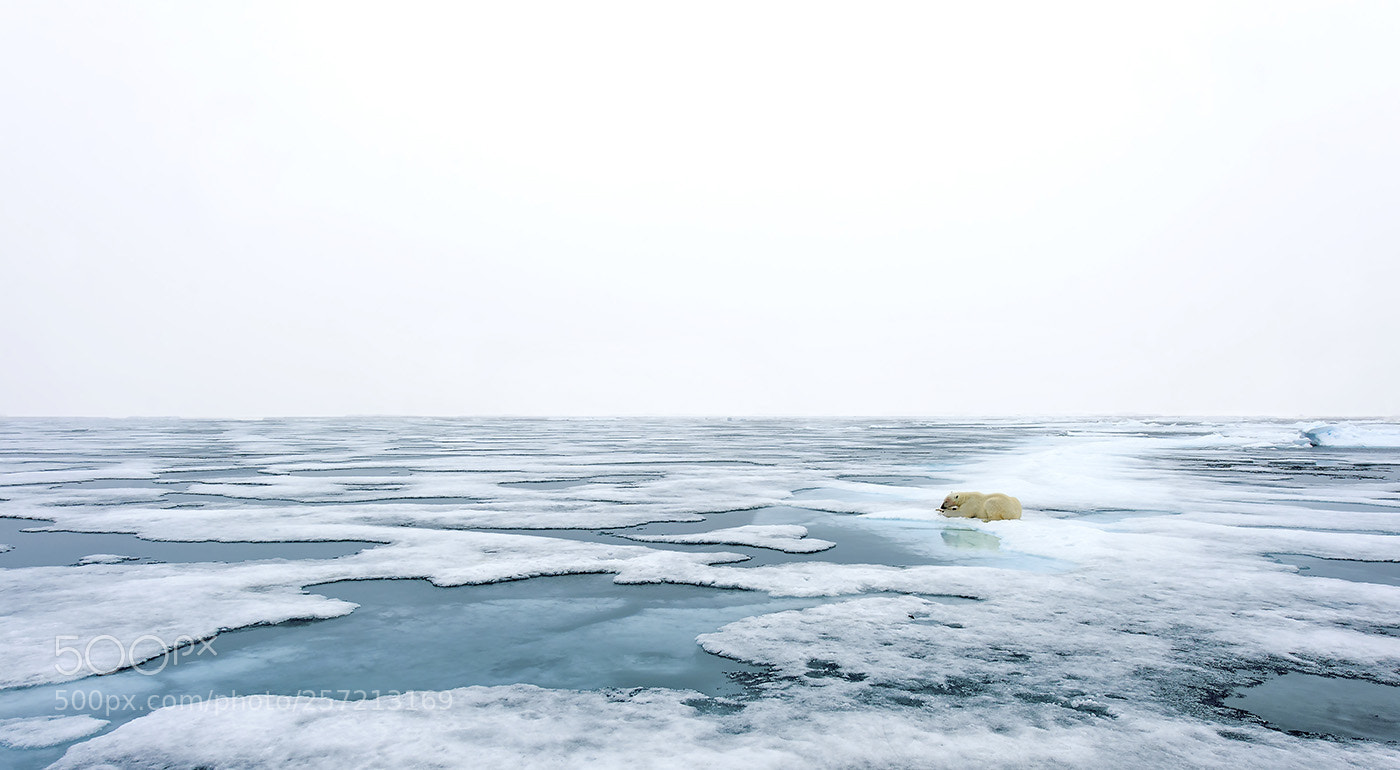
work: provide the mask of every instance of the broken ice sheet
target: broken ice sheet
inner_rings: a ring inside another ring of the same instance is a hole
[[[1399,457],[1386,447],[1311,446],[1299,436],[1314,425],[1281,422],[1027,421],[479,421],[393,420],[108,423],[77,434],[44,422],[0,423],[12,454],[0,456],[0,472],[64,474],[60,483],[7,486],[0,513],[44,516],[63,528],[182,540],[361,540],[385,544],[338,558],[240,564],[99,565],[7,570],[4,597],[44,596],[10,611],[0,635],[19,627],[14,644],[76,629],[86,636],[221,628],[293,617],[355,618],[353,604],[302,586],[360,578],[423,577],[443,586],[598,571],[602,596],[686,582],[696,592],[755,598],[744,618],[710,616],[703,647],[762,668],[754,697],[718,706],[689,692],[573,690],[589,683],[551,679],[544,651],[491,673],[554,685],[553,689],[505,684],[454,690],[451,707],[431,712],[335,704],[291,710],[256,699],[156,711],[70,749],[69,767],[126,759],[178,765],[298,762],[334,767],[367,756],[395,756],[415,745],[446,746],[453,755],[556,764],[565,745],[602,762],[663,763],[670,757],[787,764],[916,765],[931,756],[977,764],[1182,766],[1206,762],[1277,767],[1396,765],[1394,745],[1291,736],[1218,706],[1220,698],[1272,670],[1397,685],[1396,586],[1307,577],[1269,554],[1393,562]],[[598,533],[681,535],[745,525],[802,527],[834,548],[750,567],[718,554],[753,546],[623,542]],[[952,489],[1015,492],[1027,507],[1022,522],[950,523],[933,510]],[[101,477],[129,473],[145,501],[109,497]],[[314,624],[237,632],[279,634],[277,647],[295,658],[298,631]],[[161,609],[163,587],[175,584],[191,595]],[[569,529],[585,539],[526,535],[549,528]],[[556,726],[548,736],[528,726],[542,713]],[[390,501],[389,494],[459,502]],[[455,683],[419,681],[431,693]],[[129,671],[103,680],[136,681]]]

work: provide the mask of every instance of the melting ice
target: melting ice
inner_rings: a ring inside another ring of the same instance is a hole
[[[776,766],[1053,765],[1400,766],[1394,713],[1400,710],[1400,426],[1388,423],[1184,422],[1163,421],[519,420],[362,419],[239,421],[3,421],[0,438],[0,763],[17,766],[288,764],[349,767],[375,756],[449,767],[461,758],[518,765],[764,763]],[[1026,507],[1023,521],[985,523],[939,518],[937,504],[952,489],[1013,492]]]

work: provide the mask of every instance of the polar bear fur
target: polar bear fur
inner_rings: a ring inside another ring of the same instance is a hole
[[[1022,507],[1018,498],[999,493],[986,494],[977,492],[955,492],[948,495],[943,502],[940,511],[945,517],[977,518],[986,521],[1014,519],[1021,519]]]

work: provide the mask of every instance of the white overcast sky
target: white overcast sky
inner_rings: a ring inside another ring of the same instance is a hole
[[[27,2],[6,0],[0,17],[0,415],[675,414],[906,415],[1116,413],[1162,414],[1396,415],[1400,409],[1400,2],[816,3]]]

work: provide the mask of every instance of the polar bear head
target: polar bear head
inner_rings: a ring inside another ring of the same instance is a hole
[[[963,503],[963,493],[954,492],[946,496],[940,508],[941,511],[948,511],[955,510]]]

